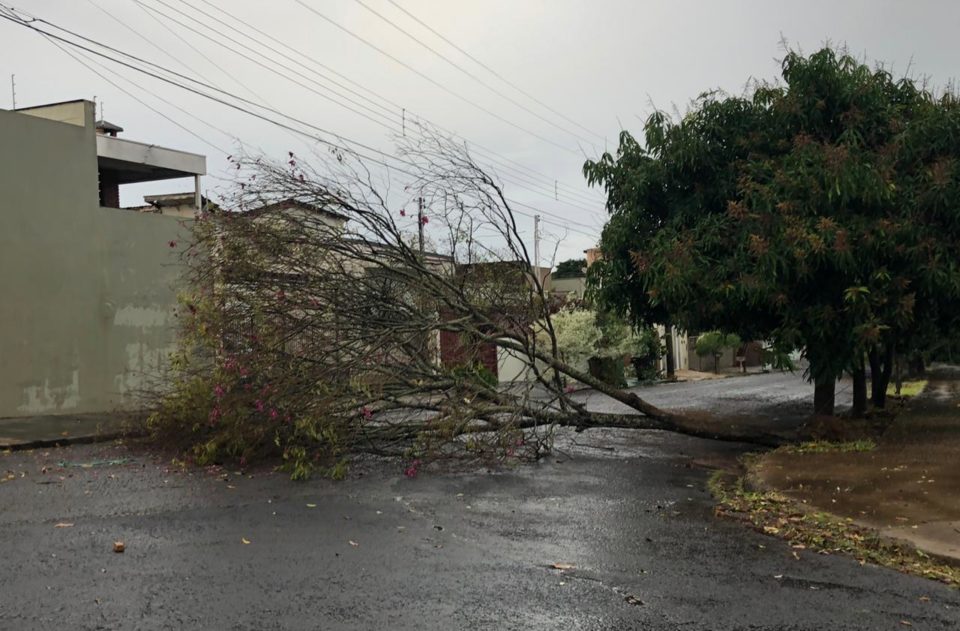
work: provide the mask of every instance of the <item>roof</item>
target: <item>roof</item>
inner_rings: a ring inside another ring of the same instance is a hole
[[[155,207],[164,207],[184,205],[193,205],[195,198],[195,191],[187,191],[189,192],[148,195],[145,195],[143,199],[149,205]],[[202,201],[205,205],[209,200],[202,196]]]
[[[98,164],[101,171],[111,171],[119,184],[189,177],[206,174],[206,157],[198,154],[166,148],[161,146],[128,140],[106,135],[98,135],[96,141]]]
[[[392,245],[381,242],[373,241],[359,237],[344,237],[342,241],[361,244],[369,248],[373,252],[391,249],[395,249],[397,246]],[[426,258],[438,261],[452,262],[454,260],[452,256],[429,251],[425,251],[423,254]]]
[[[345,221],[349,220],[346,215],[306,202],[292,198],[283,200],[246,211],[246,213],[255,216],[279,210],[298,209],[302,209],[336,218]]]
[[[123,128],[115,124],[109,122],[102,119],[95,122],[95,128],[110,132],[121,132],[125,130]]]
[[[87,99],[72,99],[63,101],[47,103],[16,108],[11,111],[22,111],[42,108],[68,104],[74,103],[78,103],[87,101]]]

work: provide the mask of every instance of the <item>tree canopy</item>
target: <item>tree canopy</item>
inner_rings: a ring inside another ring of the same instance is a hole
[[[743,97],[706,92],[679,121],[657,111],[645,122],[643,143],[624,130],[616,156],[608,154],[583,166],[588,182],[606,189],[610,218],[601,238],[602,261],[591,267],[591,281],[600,302],[630,316],[636,323],[673,322],[691,330],[720,329],[750,339],[768,339],[781,349],[803,348],[812,377],[832,400],[832,384],[845,370],[862,375],[864,355],[869,357],[875,380],[889,374],[893,355],[927,346],[954,327],[960,293],[957,155],[960,144],[960,108],[953,94],[938,96],[908,78],[896,79],[883,68],[873,69],[845,53],[826,48],[808,56],[789,52],[782,62],[780,83],[757,83]]]
[[[558,263],[557,267],[552,276],[557,279],[568,278],[578,278],[586,275],[587,265],[586,259],[570,259]]]

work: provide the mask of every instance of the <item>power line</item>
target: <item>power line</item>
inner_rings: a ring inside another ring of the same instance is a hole
[[[430,26],[394,0],[386,0],[392,5],[442,40],[509,86],[549,111],[586,132],[600,139],[605,137],[587,128],[548,105],[504,77],[495,70],[483,62]]]
[[[312,57],[232,13],[226,11],[209,0],[198,0],[230,19],[238,23],[314,65],[327,71],[360,90],[369,94],[391,106],[387,107],[376,100],[362,94],[312,68],[311,72],[394,116],[398,111],[405,110],[402,106],[389,98],[365,86],[348,76]],[[549,185],[555,185],[564,190],[566,195],[579,198],[587,204],[603,204],[602,200],[593,199],[569,185],[513,159],[501,155],[479,143],[469,140],[470,148],[490,161],[508,168],[525,171],[530,179],[541,179]],[[179,1],[213,20],[276,54],[280,55],[294,63],[303,64],[273,47],[214,16],[192,5],[185,0]],[[469,141],[462,136],[422,116],[414,116],[418,119],[464,142]]]
[[[339,102],[328,95],[321,92],[268,66],[264,63],[224,43],[213,38],[153,7],[142,4],[139,0],[135,0],[137,4],[204,38],[249,61],[294,83],[305,89],[346,109],[372,122],[388,129],[392,129],[385,123]],[[219,36],[239,45],[244,46],[236,40],[204,24],[204,26]],[[272,62],[288,71],[295,73],[308,81],[314,81],[301,73],[277,62]],[[198,23],[202,23],[188,15],[178,12],[182,15]],[[177,11],[161,0],[157,0],[161,4]],[[265,58],[267,57],[249,48],[245,48]]]
[[[580,140],[593,144],[591,140],[556,123],[543,116],[492,86],[476,75],[450,59],[385,16],[368,5],[362,0],[353,0],[359,5],[415,42],[490,91],[546,123]]]
[[[39,22],[56,28],[88,42],[173,75],[183,78],[208,89],[212,89],[233,99],[270,111],[296,123],[336,137],[341,140],[364,148],[379,154],[386,158],[416,168],[415,164],[385,153],[381,151],[291,116],[254,103],[248,100],[163,67],[162,65],[151,62],[68,30],[44,19],[37,17],[25,20],[5,6],[1,5],[0,17],[15,24],[39,33],[49,40],[55,40],[105,59],[244,113],[277,126],[305,136],[336,149],[352,153],[370,162],[412,177],[417,177],[415,173],[369,156],[349,147],[332,142],[293,126],[282,122],[205,92],[193,86],[184,84],[145,68],[111,56],[37,27],[30,22]],[[595,234],[587,233],[570,227],[570,224],[579,225],[590,230],[596,230],[593,226],[579,223],[544,211],[539,211],[560,221],[550,223],[595,239]],[[508,198],[509,203],[538,210],[534,207]],[[517,214],[528,217],[533,215],[520,210],[513,210]]]
[[[249,56],[225,44],[221,39],[229,41],[285,69],[326,90],[330,91],[373,114],[391,120],[375,111],[308,77],[294,68],[275,61],[258,51],[220,31],[169,5],[162,0],[156,0],[161,4],[196,23],[201,24],[220,38],[216,39],[152,7],[146,8],[233,53],[251,61],[259,66],[308,90],[313,93],[373,122],[398,135],[401,130],[391,124],[375,119],[344,104],[328,96]],[[544,196],[587,212],[598,213],[597,209],[586,207],[576,203],[560,199],[556,192],[522,174],[513,174],[508,176],[502,173],[497,174],[505,180]],[[186,5],[222,25],[240,34],[268,50],[283,56],[283,53],[261,42],[185,1],[181,0]],[[583,203],[594,204],[592,199]],[[574,195],[564,194],[570,198]]]
[[[559,149],[577,155],[577,152],[538,133],[524,127],[500,115],[451,89],[423,72],[417,69],[330,18],[307,4],[302,0],[293,0],[299,4],[333,26],[412,72],[447,93],[496,119]]]

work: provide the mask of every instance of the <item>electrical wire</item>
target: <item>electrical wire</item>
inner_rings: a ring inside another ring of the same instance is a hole
[[[84,51],[195,94],[277,126],[305,136],[337,150],[346,151],[387,169],[417,177],[412,172],[367,155],[353,148],[330,141],[289,124],[274,119],[203,91],[193,86],[180,83],[166,76],[96,50],[34,26],[31,22],[39,22],[71,34],[85,41],[180,77],[244,103],[270,111],[298,124],[314,129],[348,143],[362,147],[391,160],[415,167],[415,164],[363,144],[278,111],[257,104],[224,90],[218,89],[154,63],[73,32],[38,16],[26,21],[8,7],[0,5],[3,10],[0,14],[1,18],[40,34],[48,40],[55,40]],[[595,233],[589,233],[570,227],[570,223],[594,231],[595,227],[561,217],[516,200],[508,199],[510,203],[528,208],[559,221],[543,221],[595,239]],[[531,213],[514,209],[515,214],[532,217]]]
[[[371,7],[362,0],[354,0],[357,4],[418,44],[451,66],[475,81],[488,90],[544,122],[578,139],[593,145],[591,140],[556,123],[543,116],[492,86],[476,75],[455,62],[400,26],[378,11]]]
[[[269,71],[302,87],[313,93],[346,109],[386,129],[399,136],[402,130],[393,124],[383,122],[348,106],[311,87],[306,85],[226,44],[221,40],[225,39],[285,69],[326,90],[330,88],[315,81],[295,69],[276,61],[222,32],[171,6],[162,0],[156,0],[162,5],[189,19],[214,33],[218,38],[209,36],[153,7],[144,7],[158,14],[238,56],[242,57]],[[498,176],[507,181],[559,202],[589,213],[597,213],[596,208],[590,208],[574,202],[560,199],[558,193],[522,174],[506,174],[498,171]],[[211,15],[186,2],[182,2],[195,10],[276,53],[279,52],[234,28]],[[354,100],[344,96],[334,90],[333,92],[373,114],[390,119]],[[135,0],[138,5],[144,6],[139,0]],[[594,204],[592,200],[584,203]]]
[[[455,43],[419,18],[394,0],[386,0],[392,5],[446,43],[454,48],[469,59],[518,92],[552,113],[601,140],[605,140],[604,136],[593,131],[551,107],[504,77],[498,72]]]
[[[399,111],[408,112],[418,120],[464,142],[469,142],[471,149],[491,162],[506,168],[521,170],[527,173],[530,179],[537,179],[564,191],[566,195],[579,198],[585,203],[602,205],[604,201],[591,198],[563,182],[506,156],[501,155],[481,144],[468,139],[424,117],[415,114],[389,98],[361,84],[349,76],[342,73],[303,52],[232,13],[226,11],[209,0],[198,0],[214,10],[316,66],[336,76],[344,82],[376,98],[371,98],[312,68],[313,73],[394,116]],[[179,1],[213,20],[265,48],[295,63],[302,63],[235,27],[184,0]],[[389,107],[384,106],[375,99],[385,102]]]

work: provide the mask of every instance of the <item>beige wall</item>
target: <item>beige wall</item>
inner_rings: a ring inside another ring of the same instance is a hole
[[[0,417],[111,411],[135,404],[134,391],[163,365],[171,346],[177,260],[168,242],[180,239],[181,227],[176,218],[98,208],[96,147],[92,103],[84,103],[85,127],[0,110],[0,393]]]

